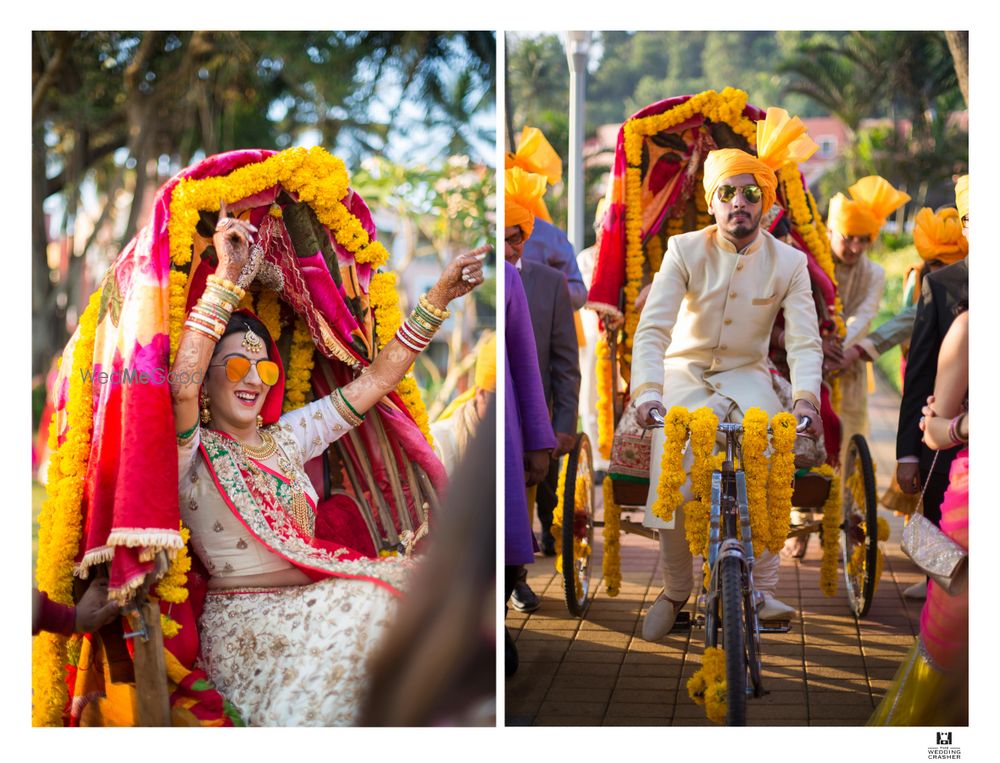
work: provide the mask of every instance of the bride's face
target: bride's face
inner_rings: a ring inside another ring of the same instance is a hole
[[[212,417],[211,427],[233,434],[256,426],[256,418],[263,406],[266,395],[270,388],[262,379],[256,361],[268,361],[267,348],[249,349],[244,346],[245,332],[238,332],[225,337],[219,342],[209,365],[205,388],[209,397],[209,407]],[[248,364],[248,368],[244,377],[233,380]],[[244,359],[242,363],[227,363],[232,359]]]

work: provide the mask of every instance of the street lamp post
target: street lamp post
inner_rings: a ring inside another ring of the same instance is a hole
[[[585,127],[585,86],[589,48],[593,33],[589,31],[568,31],[566,35],[566,47],[570,76],[569,153],[568,194],[568,237],[577,253],[584,248],[583,219],[584,215],[583,148],[583,140]]]

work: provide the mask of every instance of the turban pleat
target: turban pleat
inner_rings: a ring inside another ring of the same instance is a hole
[[[541,175],[545,177],[549,185],[554,185],[562,180],[562,160],[540,130],[533,127],[524,127],[518,141],[518,146],[515,154],[508,153],[505,160],[505,169],[518,167],[529,173]],[[543,200],[537,216],[550,223],[552,219]]]

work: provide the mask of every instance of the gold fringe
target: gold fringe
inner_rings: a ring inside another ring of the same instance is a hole
[[[584,306],[585,309],[593,310],[599,313],[609,313],[619,320],[624,318],[623,312],[616,307],[606,303],[587,300]]]
[[[139,575],[117,588],[108,588],[108,599],[122,606],[128,604],[133,597],[133,594],[145,583],[146,575]]]
[[[74,567],[73,574],[77,577],[84,580],[88,578],[89,574],[89,570],[92,566],[112,561],[114,551],[114,547],[107,545],[90,550],[86,553],[80,563]]]
[[[152,554],[161,549],[180,549],[185,545],[179,531],[166,530],[159,528],[151,529],[129,528],[118,528],[109,535],[106,545],[113,546],[136,547],[143,546],[156,547]]]

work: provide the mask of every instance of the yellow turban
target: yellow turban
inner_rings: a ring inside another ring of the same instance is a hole
[[[538,128],[530,127],[524,127],[518,141],[518,147],[515,153],[508,153],[505,160],[505,169],[518,167],[529,173],[542,175],[546,178],[549,185],[554,185],[561,181],[562,175],[562,160]],[[541,210],[537,215],[547,222],[551,223],[552,219],[543,200],[541,204]]]
[[[768,108],[765,119],[757,123],[757,157],[738,149],[721,149],[710,152],[705,160],[703,181],[707,204],[711,203],[716,190],[723,180],[742,174],[752,174],[763,192],[762,209],[768,211],[776,200],[777,179],[776,171],[788,162],[800,163],[809,158],[819,147],[806,134],[806,127],[798,117],[790,117],[784,109]]]
[[[889,182],[878,176],[866,176],[847,189],[853,198],[849,199],[839,192],[831,201],[828,218],[828,227],[844,236],[860,236],[869,235],[874,239],[878,234],[887,217],[910,200],[910,196],[893,188]]]
[[[475,370],[475,386],[467,390],[455,398],[438,417],[437,422],[450,418],[460,406],[470,401],[475,395],[477,390],[481,389],[492,392],[496,390],[496,334],[494,333],[481,345],[477,356]]]
[[[968,242],[963,234],[961,221],[958,210],[951,208],[944,209],[936,214],[929,208],[922,208],[915,218],[914,243],[921,258],[925,260],[935,259],[947,264],[952,264],[965,258],[968,253]]]
[[[546,180],[543,176],[527,172],[518,167],[505,170],[505,183],[504,187],[505,199],[505,227],[519,226],[522,230],[525,239],[529,238],[533,230],[535,217],[540,216],[544,210],[542,199],[546,186]]]
[[[496,388],[496,334],[494,333],[481,347],[477,356],[475,371],[475,386],[480,389],[494,392]]]
[[[963,175],[958,180],[955,187],[956,203],[960,218],[968,216],[969,212],[969,175]]]

